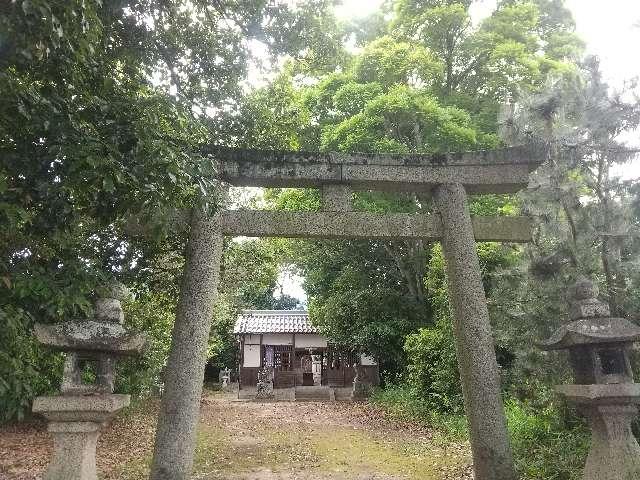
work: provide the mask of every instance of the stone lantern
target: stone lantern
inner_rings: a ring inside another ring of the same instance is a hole
[[[49,480],[96,480],[96,443],[102,429],[118,411],[129,405],[130,395],[113,394],[116,361],[121,357],[140,354],[146,343],[146,336],[128,331],[122,325],[124,317],[120,301],[123,294],[123,288],[115,286],[104,290],[103,295],[95,301],[95,312],[92,318],[61,323],[53,325],[36,324],[34,332],[38,340],[43,344],[66,353],[66,357],[60,395],[39,397],[34,400],[33,411],[45,417],[49,422],[48,429],[54,436],[54,450],[53,457],[44,479]]]
[[[577,406],[579,410],[588,420],[592,430],[592,441],[583,476],[583,480],[640,480],[640,448],[631,430],[631,423],[636,418],[640,401],[640,384],[634,383],[630,359],[630,352],[634,342],[640,339],[640,328],[626,319],[611,317],[608,305],[597,299],[598,291],[595,285],[587,279],[581,279],[575,284],[570,311],[570,323],[562,327],[549,339],[541,344],[541,348],[548,350],[568,349],[576,384],[557,386],[556,390]]]

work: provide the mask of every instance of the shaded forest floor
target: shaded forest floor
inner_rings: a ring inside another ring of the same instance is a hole
[[[467,445],[446,440],[425,429],[389,418],[379,409],[368,404],[298,402],[262,403],[233,401],[234,395],[206,392],[203,396],[194,479],[205,480],[227,479],[232,480],[317,480],[324,479],[347,480],[392,480],[407,479],[442,480],[471,478],[469,449]],[[152,449],[157,402],[150,401],[130,409],[119,416],[101,437],[98,447],[98,466],[103,480],[146,480]],[[34,480],[42,478],[53,444],[43,422],[32,422],[0,427],[0,480]]]

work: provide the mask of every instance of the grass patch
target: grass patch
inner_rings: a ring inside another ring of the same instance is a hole
[[[551,404],[545,407],[536,408],[514,399],[510,399],[505,402],[505,409],[517,471],[522,480],[580,480],[589,445],[589,430],[584,421],[580,419],[573,413],[562,410],[559,406]],[[443,445],[453,441],[468,440],[467,422],[463,415],[442,413],[433,411],[406,386],[391,386],[376,391],[370,400],[399,420],[413,422],[433,428],[440,433],[438,444]]]
[[[384,473],[390,475],[400,475],[407,478],[416,479],[439,479],[443,470],[454,469],[462,463],[459,456],[448,454],[436,447],[416,442],[411,442],[387,436],[383,437],[373,436],[366,432],[349,430],[336,430],[329,432],[323,432],[314,436],[312,442],[314,451],[320,462],[320,469],[324,471],[337,471],[367,474]]]
[[[370,399],[372,403],[380,406],[394,418],[403,421],[414,422],[434,429],[437,434],[437,441],[444,444],[454,441],[468,441],[468,431],[466,418],[463,414],[441,413],[429,408],[426,403],[415,394],[410,387],[403,385],[399,386],[395,385],[382,389],[376,389]]]
[[[541,410],[534,410],[521,402],[509,399],[505,406],[517,470],[523,480],[578,480],[582,478],[582,471],[588,451],[590,435],[586,424],[573,414],[560,411],[557,407],[549,406]]]

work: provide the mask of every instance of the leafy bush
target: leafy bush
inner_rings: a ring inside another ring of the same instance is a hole
[[[441,320],[433,327],[420,329],[417,333],[407,336],[404,347],[408,361],[408,382],[416,396],[420,398],[427,408],[440,412],[462,413],[464,407],[452,328],[450,321],[446,318]]]
[[[555,480],[576,480],[580,478],[582,470],[588,450],[589,440],[589,433],[585,423],[574,415],[563,411],[557,406],[551,405],[541,410],[533,409],[527,404],[512,399],[506,402],[506,411],[517,470],[523,480],[538,480],[542,479]]]
[[[449,438],[458,440],[467,439],[468,433],[465,415],[453,414],[445,414],[433,409],[416,393],[415,389],[408,385],[400,383],[401,384],[389,384],[384,387],[374,391],[369,400],[373,403],[382,407],[395,418],[404,421],[414,421],[423,425],[435,428],[445,439]]]
[[[126,326],[136,331],[146,333],[148,337],[147,350],[138,358],[130,358],[120,361],[118,365],[118,374],[116,384],[116,390],[125,393],[142,396],[158,391],[162,383],[162,372],[165,365],[171,344],[171,336],[175,314],[175,300],[160,294],[147,293],[124,303],[125,317]]]
[[[0,337],[0,422],[17,419],[21,420],[30,409],[31,401],[35,396],[53,392],[58,386],[61,378],[62,368],[62,358],[61,354],[48,351],[40,346],[31,333],[32,319],[22,310],[8,305],[0,311],[0,323],[4,332]]]
[[[589,431],[584,421],[576,416],[572,411],[565,410],[563,406],[550,403],[541,408],[510,397],[505,403],[505,407],[517,471],[522,480],[575,480],[580,479],[589,444]],[[466,419],[463,414],[443,413],[430,407],[428,402],[419,396],[412,386],[405,384],[395,384],[375,391],[369,401],[380,406],[392,416],[403,421],[411,421],[434,428],[444,441],[469,439]]]

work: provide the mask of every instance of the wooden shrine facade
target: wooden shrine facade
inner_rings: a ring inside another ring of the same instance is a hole
[[[234,328],[234,334],[238,340],[240,353],[238,362],[239,380],[239,390],[252,389],[257,385],[258,372],[262,369],[269,369],[273,375],[273,385],[275,389],[310,387],[351,388],[355,375],[354,364],[359,363],[365,382],[373,386],[379,383],[378,366],[374,359],[366,355],[358,355],[351,349],[340,349],[330,343],[310,322],[308,312],[299,310],[245,310],[239,315]]]

